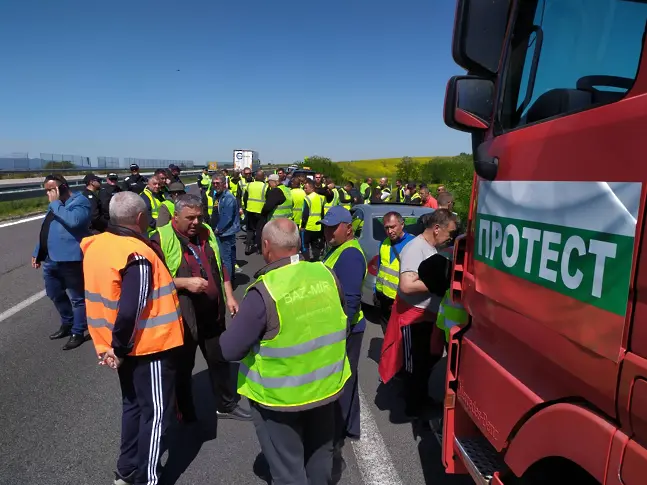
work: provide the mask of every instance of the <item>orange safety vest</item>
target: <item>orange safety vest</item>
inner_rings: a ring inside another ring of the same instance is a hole
[[[112,348],[112,332],[118,311],[122,281],[120,271],[124,269],[131,254],[136,253],[146,258],[152,264],[152,290],[146,305],[139,317],[132,340],[133,347],[129,355],[138,356],[157,353],[183,345],[183,325],[180,313],[178,296],[172,277],[162,261],[148,245],[134,237],[120,236],[108,232],[84,238],[80,244],[84,255],[83,268],[85,283],[85,297],[88,328],[98,355]]]

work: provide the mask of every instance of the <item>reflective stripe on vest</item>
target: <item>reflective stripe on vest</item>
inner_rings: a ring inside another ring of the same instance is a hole
[[[340,204],[345,208],[348,210],[350,210],[352,206],[352,205],[349,194],[348,193],[345,189],[341,188],[339,189],[344,196],[344,199],[349,199],[348,202],[341,202],[341,200],[340,199]]]
[[[468,320],[468,314],[464,308],[460,303],[454,303],[451,298],[450,290],[448,289],[440,304],[436,324],[436,326],[445,332],[446,341],[448,341],[450,329],[455,326],[464,326]]]
[[[317,232],[323,228],[317,222],[323,218],[324,204],[325,198],[315,192],[313,192],[305,197],[305,201],[308,206],[309,214],[305,230]]]
[[[166,201],[162,202],[162,205],[166,206],[167,209],[171,217],[173,217],[174,213],[174,202],[171,200],[164,200]]]
[[[292,218],[292,208],[293,204],[291,191],[284,185],[280,184],[278,187],[282,192],[285,197],[285,201],[280,205],[273,210],[271,217],[271,219],[282,218]]]
[[[398,291],[399,277],[400,263],[397,257],[391,263],[391,256],[392,246],[390,238],[386,238],[382,243],[379,251],[380,263],[376,280],[375,290],[394,300]]]
[[[304,202],[306,195],[304,190],[300,188],[291,188],[291,193],[293,204],[292,212],[293,210],[292,219],[299,228],[301,225],[303,208]]]
[[[357,240],[354,238],[348,241],[347,241],[337,248],[335,248],[325,255],[322,262],[329,268],[332,270],[335,264],[341,255],[343,251],[349,248],[357,248],[364,258],[365,264],[365,273],[364,278],[362,281],[362,286],[367,274],[367,268],[365,255],[360,245]],[[360,305],[359,311],[355,314],[351,320],[351,326],[355,325],[364,318],[364,315]],[[361,286],[359,291],[361,294]]]
[[[414,200],[421,200],[420,194],[419,193],[415,193],[412,197],[411,195],[411,202],[414,202]]]
[[[151,216],[156,220],[159,215],[159,209],[161,205],[161,201],[147,188],[145,188],[141,195],[145,195],[149,199],[151,207]]]
[[[176,289],[171,276],[164,264],[152,248],[142,241],[134,237],[120,236],[108,232],[85,238],[80,243],[84,255],[83,266],[85,285],[85,298],[88,329],[97,353],[101,354],[112,348],[112,333],[117,316],[121,294],[122,276],[121,272],[126,266],[131,255],[136,253],[150,262],[152,287],[144,308],[139,316],[131,342],[133,346],[129,355],[134,356],[153,354],[183,345],[183,328]]]
[[[250,183],[247,187],[248,196],[246,209],[249,212],[261,214],[266,198],[266,194],[267,186],[265,183],[259,181],[255,181]]]
[[[182,257],[182,250],[180,241],[171,223],[156,229],[160,239],[160,245],[165,258],[166,264],[172,277],[175,277],[180,266]],[[209,231],[209,237],[207,242],[214,252],[220,277],[221,289],[223,297],[223,301],[227,301],[225,296],[222,264],[216,237],[211,227],[203,223],[203,227]]]
[[[271,298],[265,305],[275,305],[280,327],[279,333],[270,340],[261,340],[240,363],[238,377],[238,393],[267,407],[290,407],[295,409],[325,400],[339,393],[350,376],[351,372],[346,353],[346,317],[342,308],[336,283],[332,273],[321,263],[311,263],[302,261],[272,270],[260,277],[250,288],[262,281]]]
[[[213,196],[213,191],[211,190],[206,194],[207,202],[207,209],[208,215],[210,218],[213,213],[214,208],[218,207],[218,200],[217,198]]]
[[[324,216],[328,211],[331,207],[339,205],[339,193],[336,187],[332,189],[333,195],[333,200],[330,202],[326,202],[324,206]]]

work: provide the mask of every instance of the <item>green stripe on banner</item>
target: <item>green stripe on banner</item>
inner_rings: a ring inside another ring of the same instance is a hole
[[[519,277],[580,301],[622,316],[626,313],[634,243],[633,237],[509,218],[478,214],[475,239],[475,259],[506,273]]]

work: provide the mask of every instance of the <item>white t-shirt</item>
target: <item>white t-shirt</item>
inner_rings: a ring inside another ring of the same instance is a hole
[[[418,274],[418,268],[423,261],[437,253],[436,248],[428,243],[421,234],[406,245],[402,251],[400,257],[400,275],[406,272],[412,272]],[[435,313],[437,312],[442,298],[427,292],[405,294],[398,290],[398,294],[399,298],[413,306]]]

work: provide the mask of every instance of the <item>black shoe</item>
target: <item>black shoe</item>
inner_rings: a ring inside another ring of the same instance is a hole
[[[73,334],[65,345],[64,344],[63,350],[69,350],[77,348],[85,342],[85,336],[81,334]]]
[[[238,405],[234,409],[228,412],[217,411],[216,415],[217,415],[218,419],[232,419],[242,421],[251,421],[252,419],[251,414]]]
[[[71,333],[71,327],[69,326],[61,326],[58,330],[48,337],[52,340],[64,338],[70,335]]]
[[[121,475],[119,472],[115,472],[115,476],[114,485],[133,485],[135,481],[135,477],[136,471],[133,471],[130,475],[126,476]]]

